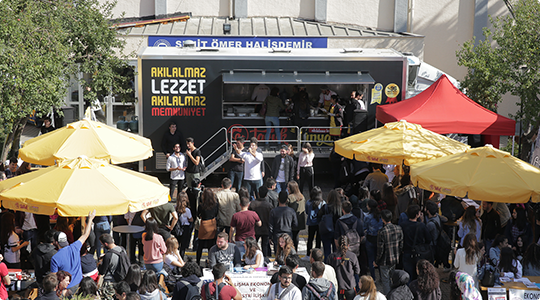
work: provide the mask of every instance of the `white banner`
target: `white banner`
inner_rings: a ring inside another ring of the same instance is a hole
[[[252,273],[241,273],[243,274],[236,273],[226,272],[242,295],[242,300],[260,300],[269,288],[271,284],[270,282],[271,276],[266,275],[266,272],[262,271],[256,271]],[[208,269],[204,269],[202,279],[204,283],[209,282],[213,280],[213,275]],[[305,268],[298,268],[297,273],[305,277],[307,282],[309,281],[309,277]]]
[[[509,289],[509,300],[531,300],[540,299],[540,289],[539,291],[529,290]]]

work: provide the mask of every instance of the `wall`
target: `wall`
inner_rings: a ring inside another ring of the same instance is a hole
[[[384,30],[393,31],[394,8],[394,0],[365,1],[351,0],[341,0],[343,1],[328,0],[328,21],[332,22],[348,24],[353,24]]]

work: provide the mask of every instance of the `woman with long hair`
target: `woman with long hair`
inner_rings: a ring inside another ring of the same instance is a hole
[[[457,270],[469,274],[477,283],[477,265],[480,258],[480,249],[479,249],[475,234],[469,233],[464,237],[463,248],[458,249],[454,261],[454,265]]]
[[[460,245],[463,246],[464,241],[464,237],[469,233],[475,234],[477,241],[480,240],[481,232],[481,221],[477,216],[477,212],[475,206],[470,206],[465,209],[463,216],[457,221],[459,229],[458,231],[458,235],[460,238]]]
[[[92,278],[88,277],[84,277],[79,284],[79,286],[75,295],[80,297],[78,298],[81,299],[97,300],[101,299],[98,293],[98,288],[96,283]]]
[[[162,300],[167,299],[167,296],[159,289],[158,285],[158,281],[156,273],[152,270],[147,270],[143,275],[140,286],[139,285],[138,293],[142,300]]]
[[[327,200],[326,204],[320,209],[317,215],[317,218],[320,223],[323,216],[328,214],[332,216],[332,224],[335,224],[338,219],[342,216],[342,212],[341,197],[337,191],[334,189],[328,193]],[[334,242],[334,238],[333,233],[321,234],[321,240],[323,245],[324,253],[325,257],[328,257],[332,251],[336,251],[336,246]]]
[[[381,211],[385,209],[387,209],[387,207],[386,203],[382,200],[382,196],[381,191],[377,190],[373,190],[371,191],[370,192],[370,198],[376,201],[377,202],[379,211]]]
[[[489,259],[490,263],[494,266],[498,266],[500,259],[500,254],[502,249],[508,247],[508,240],[506,236],[499,234],[497,235],[496,235],[491,247],[489,251]]]
[[[307,219],[306,224],[308,227],[307,254],[309,255],[311,250],[313,247],[313,241],[316,235],[316,248],[321,248],[321,237],[319,233],[319,227],[317,217],[318,212],[326,203],[323,198],[323,194],[321,188],[318,186],[312,188],[310,194],[310,199],[306,203],[306,213]]]
[[[61,298],[62,299],[67,299],[71,298],[72,293],[70,289],[67,288],[71,282],[72,276],[69,272],[64,271],[60,270],[60,271],[56,272],[56,274],[58,281],[56,292],[57,297]]]
[[[501,249],[501,253],[498,268],[500,272],[500,276],[503,277],[514,278],[518,279],[522,277],[523,272],[521,263],[516,259],[515,260],[514,254],[512,248],[506,247]]]
[[[286,260],[287,256],[292,254],[296,254],[296,252],[292,238],[286,233],[282,233],[278,238],[278,245],[276,248],[276,257],[275,261],[280,265],[285,265]]]
[[[297,226],[292,228],[292,232],[293,236],[292,237],[294,244],[295,248],[298,248],[298,235],[299,231],[304,230],[306,223],[306,216],[305,207],[306,201],[303,195],[300,191],[298,185],[295,181],[290,181],[287,185],[287,189],[289,194],[287,200],[288,206],[294,209],[296,213],[298,222]]]
[[[218,212],[218,204],[214,192],[210,189],[205,189],[202,193],[201,200],[199,205],[198,216],[201,221],[198,234],[199,241],[196,256],[196,261],[199,266],[202,255],[202,251],[205,247],[209,250],[215,244],[217,231],[217,224],[216,219]]]
[[[428,261],[424,259],[422,259],[417,262],[416,266],[416,270],[418,275],[417,279],[411,282],[409,286],[416,300],[442,300],[442,295],[439,284],[440,280],[437,272],[434,266]]]
[[[136,292],[141,283],[142,277],[142,272],[140,266],[137,264],[131,264],[129,268],[125,278],[124,281],[128,283],[132,292]]]
[[[396,213],[397,200],[397,196],[395,194],[392,184],[387,182],[383,185],[382,194],[382,199],[386,204],[387,209],[391,211],[393,215],[393,219],[397,216]]]
[[[19,168],[18,168],[16,172],[16,176],[31,172],[31,164],[27,162],[23,162]]]
[[[377,245],[377,239],[378,231],[382,228],[383,224],[382,219],[380,216],[380,212],[378,206],[378,204],[375,200],[371,199],[368,202],[368,206],[369,214],[365,217],[366,241],[366,248],[368,259],[368,264],[372,278],[376,277],[375,276],[375,270],[373,264],[376,257]]]
[[[298,158],[297,170],[297,174],[296,179],[299,180],[299,190],[303,194],[304,186],[307,182],[309,190],[310,192],[314,186],[314,175],[313,164],[314,154],[310,143],[304,143]]]
[[[160,273],[163,268],[163,255],[166,252],[167,248],[162,236],[158,232],[158,223],[152,216],[146,220],[145,231],[142,236],[142,241],[143,245],[144,253],[143,259],[147,270],[152,270],[155,272]]]
[[[523,276],[540,276],[540,245],[533,243],[527,249],[523,258],[522,264],[523,268]]]
[[[20,258],[20,249],[27,246],[29,243],[29,241],[21,241],[18,235],[15,230],[15,216],[12,212],[7,212],[2,215],[1,221],[0,238],[1,245],[4,249],[4,261],[6,265],[9,269],[21,269]]]
[[[338,250],[328,256],[327,261],[330,266],[334,267],[338,283],[338,299],[343,300],[352,300],[355,295],[355,286],[356,288],[355,275],[360,275],[360,267],[356,256],[353,252],[349,251],[349,241],[348,236],[344,235],[338,238]]]
[[[508,243],[515,249],[517,242],[518,237],[522,235],[523,243],[526,247],[532,243],[533,238],[532,227],[529,223],[527,217],[526,210],[521,206],[516,206],[512,212],[512,216],[509,222],[506,227],[506,236],[508,239]]]
[[[244,244],[245,251],[244,258],[244,262],[245,264],[244,269],[248,269],[253,268],[253,269],[262,267],[264,260],[263,254],[258,245],[256,240],[252,237],[246,237]]]
[[[377,289],[374,280],[371,276],[365,275],[364,275],[360,277],[359,284],[359,290],[358,295],[353,299],[356,300],[385,300],[387,299],[384,295],[377,291]]]
[[[173,236],[172,236],[166,240],[166,245],[167,249],[165,253],[164,260],[165,264],[167,264],[170,269],[174,269],[175,267],[179,268],[183,267],[185,263],[180,254],[178,248],[179,248],[179,244],[177,239]]]
[[[189,206],[189,198],[187,194],[183,191],[178,193],[177,198],[176,211],[179,217],[178,224],[182,229],[182,234],[179,236],[175,236],[180,243],[180,256],[183,257],[187,248],[189,247],[189,243],[192,235],[194,218],[193,217],[192,212]]]

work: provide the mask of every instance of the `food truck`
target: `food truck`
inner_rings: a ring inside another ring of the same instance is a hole
[[[348,101],[352,90],[361,91],[367,109],[366,120],[368,129],[377,126],[375,117],[376,105],[400,101],[405,98],[407,87],[414,79],[408,80],[409,74],[416,76],[413,68],[410,72],[410,56],[391,49],[314,49],[280,48],[200,48],[185,47],[147,47],[138,56],[138,106],[142,115],[139,122],[139,132],[152,140],[156,156],[145,161],[143,169],[148,172],[165,171],[166,160],[161,148],[161,139],[173,120],[184,137],[194,137],[196,146],[201,149],[208,172],[224,170],[231,150],[230,141],[240,136],[248,140],[254,136],[258,139],[266,160],[279,153],[279,143],[292,144],[297,150],[301,142],[310,141],[315,150],[316,158],[327,158],[332,146],[332,140],[329,134],[329,118],[319,107],[321,89],[328,89],[338,94],[343,101]],[[264,117],[259,114],[265,96],[264,89],[278,87],[280,97],[290,108],[291,100],[299,87],[308,92],[310,104],[309,115],[299,123],[290,115],[291,109],[283,111],[280,118],[281,141],[276,141],[275,130],[270,137],[270,142],[266,148],[265,132],[272,129],[266,127]]]

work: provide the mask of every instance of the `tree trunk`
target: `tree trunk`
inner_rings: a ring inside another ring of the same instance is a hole
[[[20,144],[20,138],[22,134],[24,128],[30,116],[26,116],[17,120],[13,123],[12,130],[6,138],[2,152],[2,158],[1,156],[2,162],[7,161],[9,157],[14,156],[18,153],[19,148]]]

